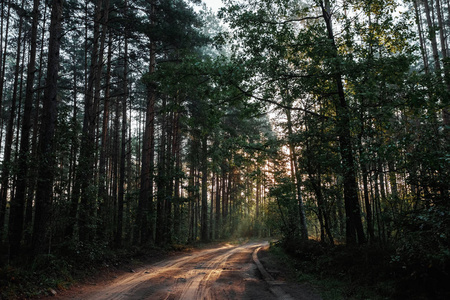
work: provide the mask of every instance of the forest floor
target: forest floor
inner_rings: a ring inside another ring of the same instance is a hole
[[[230,299],[287,299],[320,300],[321,298],[311,285],[292,282],[289,278],[289,266],[283,265],[268,250],[269,246],[267,242],[249,242],[242,245],[225,244],[205,249],[195,249],[188,252],[174,254],[154,262],[149,261],[113,270],[105,270],[94,278],[61,291],[54,291],[53,295],[40,299],[89,299],[93,300],[108,299],[190,299],[215,299],[219,300]]]

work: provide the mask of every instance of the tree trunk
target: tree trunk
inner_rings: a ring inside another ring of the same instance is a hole
[[[300,225],[300,236],[303,241],[308,241],[308,231],[305,212],[303,202],[301,188],[302,184],[302,180],[299,168],[298,167],[297,157],[294,144],[292,141],[293,135],[291,115],[291,110],[285,110],[287,118],[288,134],[290,154],[292,181],[294,182],[296,189],[297,200],[298,210]]]
[[[176,141],[176,148],[174,152],[175,154],[175,168],[174,191],[174,234],[177,239],[180,240],[181,236],[182,223],[181,216],[181,194],[180,196],[181,179],[180,175],[182,171],[181,154],[181,138],[179,130],[178,125],[179,120],[177,120]]]
[[[322,191],[321,175],[318,172],[317,177],[310,173],[310,179],[312,183],[317,199],[319,214],[323,220],[323,224],[321,224],[321,236],[321,240],[325,242],[325,233],[329,242],[332,246],[334,243],[334,239],[330,227],[330,223],[328,213],[326,208],[325,201]]]
[[[421,52],[424,65],[424,70],[426,75],[427,74],[429,73],[429,67],[427,51],[425,42],[423,36],[421,14],[419,11],[419,7],[417,3],[420,0],[415,0],[413,1],[415,12],[415,16],[419,38]]]
[[[211,203],[210,207],[209,218],[209,240],[214,240],[215,238],[214,233],[215,235],[215,231],[214,224],[215,223],[214,216],[214,210],[215,200],[214,202],[215,191],[216,187],[215,186],[216,181],[215,178],[215,174],[216,173],[212,172],[211,183],[210,203]]]
[[[215,238],[218,239],[220,238],[221,228],[221,211],[220,207],[221,201],[221,187],[220,182],[221,182],[219,173],[217,173],[216,176],[216,194],[215,199],[216,203],[215,212]]]
[[[208,151],[207,142],[207,135],[204,135],[202,139],[202,165],[201,163],[202,171],[202,183],[201,218],[201,237],[202,241],[207,241],[209,236],[208,221],[207,193],[208,179],[208,158],[207,149]]]
[[[436,0],[436,6],[438,18],[439,29],[441,49],[443,63],[444,77],[448,92],[450,93],[450,65],[448,57],[448,53],[447,43],[448,33],[445,32],[445,25],[442,16],[443,16],[443,12],[441,8],[440,0]],[[442,114],[445,133],[445,137],[447,138],[447,144],[450,140],[450,130],[448,129],[450,125],[450,109],[448,104],[447,106],[443,108]],[[448,194],[447,191],[443,193]]]
[[[114,134],[113,140],[111,145],[112,151],[112,169],[111,173],[112,181],[111,191],[112,205],[111,210],[113,216],[111,222],[111,236],[113,243],[117,235],[116,230],[117,230],[118,214],[118,193],[119,179],[120,151],[120,147],[116,146],[121,143],[120,138],[120,119],[121,113],[119,99],[115,96],[115,100],[114,126],[113,130]]]
[[[229,186],[227,179],[228,175],[225,169],[226,166],[224,162],[224,166],[222,170],[222,207],[221,234],[222,238],[226,237],[226,230],[225,230],[228,224],[228,198],[227,189],[229,193],[229,189],[226,188]]]
[[[35,69],[38,16],[39,0],[34,0],[33,5],[33,16],[31,32],[30,51],[30,59],[28,65],[25,101],[25,104],[23,116],[18,164],[18,175],[16,185],[18,190],[13,198],[12,196],[11,203],[9,226],[10,255],[12,260],[19,253],[20,245],[23,234],[23,228],[26,190],[27,186],[28,163],[29,143],[29,138],[31,119],[31,114],[33,95],[33,88]],[[20,33],[22,27],[20,25]],[[12,109],[10,114],[13,114]],[[22,24],[22,17],[20,22]]]
[[[260,237],[261,233],[260,231],[261,227],[260,215],[261,195],[262,193],[261,188],[262,190],[261,177],[262,177],[261,172],[260,166],[258,163],[257,170],[256,186],[255,205],[255,218],[256,222],[255,223],[257,227],[255,232],[253,233],[258,237]]]
[[[172,156],[174,167],[172,195],[173,195],[173,199],[172,203],[173,207],[173,231],[174,235],[177,239],[180,237],[181,227],[181,214],[180,207],[181,203],[180,190],[180,182],[182,169],[181,156],[181,139],[180,122],[180,118],[181,114],[177,110],[174,114],[173,127],[173,137]]]
[[[166,165],[167,145],[167,118],[166,113],[163,113],[161,119],[161,136],[158,154],[158,161],[157,188],[157,199],[156,232],[155,241],[157,245],[164,245],[165,241],[166,233],[166,215],[165,211],[166,205],[165,206],[166,197],[167,173]],[[162,110],[164,110],[167,106],[167,99],[164,97],[163,99]]]
[[[189,172],[188,196],[189,204],[189,226],[188,243],[194,242],[195,240],[194,228],[195,226],[195,194],[194,190],[195,178],[194,159],[191,158],[191,162]]]
[[[364,130],[363,118],[361,115],[361,127],[362,125],[361,131],[358,137],[358,145],[360,160],[360,165],[362,176],[363,182],[364,202],[366,210],[367,230],[370,240],[375,240],[373,221],[372,214],[372,205],[369,199],[368,178],[367,161],[364,160],[365,156],[363,147],[362,143],[362,139]]]
[[[140,240],[141,244],[149,242],[153,244],[153,182],[154,160],[154,153],[155,107],[155,93],[153,83],[147,83],[147,97],[146,118],[144,132],[144,137],[142,153],[142,164],[140,178],[141,185],[140,189],[137,220],[137,224],[140,232]],[[156,47],[155,42],[152,41],[150,45],[150,65],[149,74],[154,74],[156,63]]]
[[[106,35],[105,29],[109,32],[108,51],[107,59],[106,76],[105,93],[104,98],[103,113],[102,128],[101,143],[99,163],[99,188],[98,186],[99,204],[99,232],[104,240],[107,240],[108,219],[108,213],[110,210],[110,200],[107,186],[109,181],[107,169],[107,160],[109,132],[110,110],[111,73],[112,63],[112,31],[106,29],[108,24],[104,24],[104,30],[103,34]],[[107,0],[106,10],[109,10],[109,0]]]
[[[116,230],[115,243],[117,247],[121,247],[122,245],[123,226],[124,210],[124,206],[126,175],[125,168],[126,170],[127,146],[127,109],[128,87],[128,38],[126,35],[125,37],[123,69],[123,92],[124,94],[122,100],[122,113],[121,136],[121,147],[119,169],[118,198],[117,221],[117,226]]]
[[[436,73],[441,71],[440,62],[438,51],[437,44],[435,29],[432,18],[431,19],[431,14],[429,5],[428,0],[423,0],[426,15],[427,23],[428,27],[429,35],[428,35],[431,42],[433,56],[435,68]]]
[[[96,190],[91,188],[95,181],[94,170],[96,153],[95,148],[95,134],[98,119],[97,115],[100,91],[99,89],[101,76],[103,49],[99,49],[100,31],[100,26],[102,15],[103,0],[97,0],[95,8],[93,41],[90,68],[84,107],[84,115],[81,144],[78,167],[72,203],[76,203],[80,199],[79,211],[78,213],[79,239],[83,242],[90,242],[94,239],[95,233],[95,223],[94,221],[96,209]]]
[[[344,197],[346,216],[346,236],[347,244],[364,243],[366,241],[361,219],[361,214],[358,199],[358,187],[356,179],[356,172],[353,153],[350,128],[350,113],[346,99],[342,79],[342,75],[338,64],[334,77],[338,94],[338,98],[335,102],[337,123],[341,157],[342,161],[344,186]],[[331,44],[334,58],[338,58],[338,52],[332,27],[331,12],[329,0],[325,0],[325,5],[320,1],[324,20],[327,28],[328,38]]]
[[[38,179],[35,204],[35,215],[33,233],[33,243],[32,247],[34,255],[43,254],[47,248],[50,253],[50,227],[54,174],[55,163],[54,152],[54,136],[57,117],[57,103],[59,59],[60,47],[60,40],[62,32],[62,18],[63,0],[54,0],[52,3],[51,22],[49,30],[50,33],[48,51],[48,61],[46,87],[45,86],[39,146],[39,162]]]
[[[3,55],[0,59],[0,112],[3,108],[3,98],[4,92],[3,94],[5,78],[6,63],[7,51],[9,32],[10,16],[10,10],[11,8],[10,1],[6,4],[8,7],[6,17],[6,26],[5,35]],[[5,223],[6,207],[6,197],[0,196],[0,244],[3,240],[4,228]],[[2,7],[2,15],[1,24],[3,29],[4,11]],[[0,134],[0,141],[2,140]],[[0,144],[0,151],[1,149],[1,142]],[[2,31],[2,38],[3,36],[3,30]],[[2,0],[2,5],[4,5]]]

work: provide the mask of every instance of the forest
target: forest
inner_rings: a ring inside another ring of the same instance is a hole
[[[100,260],[108,253],[125,249],[144,249],[241,238],[276,238],[284,249],[295,257],[308,256],[301,251],[336,251],[336,246],[357,251],[362,258],[386,252],[385,266],[398,277],[426,288],[429,299],[443,299],[450,294],[441,284],[450,278],[450,0],[225,0],[217,13],[196,0],[2,0],[0,32],[0,287],[8,281],[10,269],[44,268],[51,261],[89,264]]]

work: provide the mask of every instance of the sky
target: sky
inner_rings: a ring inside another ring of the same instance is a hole
[[[203,0],[203,1],[207,6],[211,8],[215,11],[217,12],[220,7],[222,7],[222,1],[220,0]]]

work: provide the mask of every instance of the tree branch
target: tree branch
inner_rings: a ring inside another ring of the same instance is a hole
[[[328,120],[330,118],[327,116],[325,116],[306,109],[291,106],[282,104],[274,100],[259,97],[255,96],[252,92],[246,91],[239,86],[238,85],[234,85],[239,91],[245,95],[260,101],[272,104],[284,109],[300,111],[322,119]]]
[[[316,20],[322,18],[322,16],[315,16],[313,17],[295,18],[294,18],[279,22],[271,21],[262,21],[262,23],[276,25],[282,25],[293,22],[300,22],[308,20]]]

